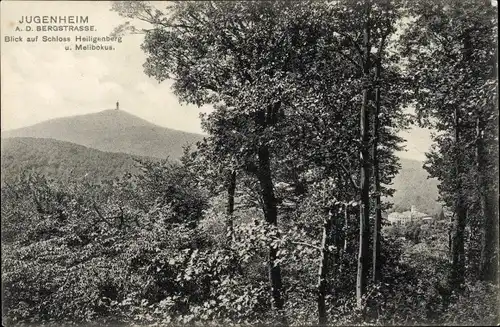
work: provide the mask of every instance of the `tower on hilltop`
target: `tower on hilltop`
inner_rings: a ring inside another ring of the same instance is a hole
[[[119,110],[119,103],[117,100],[116,105],[116,106],[115,110]]]

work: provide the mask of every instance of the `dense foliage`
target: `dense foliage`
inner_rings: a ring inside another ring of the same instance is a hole
[[[249,323],[272,323],[264,266],[266,243],[272,241],[280,245],[279,259],[286,277],[284,286],[291,323],[314,323],[316,319],[315,292],[319,247],[321,204],[329,196],[324,186],[318,186],[319,194],[305,197],[281,227],[279,236],[262,223],[261,213],[245,204],[247,197],[242,189],[236,196],[236,202],[241,205],[234,214],[234,235],[227,234],[224,197],[208,198],[206,193],[181,165],[144,163],[141,173],[101,184],[63,184],[35,175],[23,176],[16,183],[2,189],[2,260],[6,323],[23,322],[71,324],[81,322],[92,323],[181,324],[190,322]],[[384,267],[382,287],[372,291],[371,296],[383,303],[379,323],[389,324],[430,322],[491,323],[495,318],[495,299],[490,285],[481,283],[468,284],[466,293],[459,295],[447,311],[443,310],[442,294],[445,290],[444,278],[449,265],[447,257],[447,220],[429,224],[384,227],[383,250]],[[355,284],[356,219],[350,214],[342,240],[337,240],[338,252],[329,278],[328,312],[333,324],[351,324],[360,318],[354,309],[355,300],[352,290]]]
[[[2,183],[9,183],[20,174],[28,171],[40,173],[64,181],[85,179],[94,182],[120,176],[127,172],[132,172],[136,170],[135,159],[138,157],[123,153],[109,153],[67,142],[51,139],[20,137],[2,139],[2,153],[1,157]]]
[[[463,60],[456,64],[444,59],[443,49],[425,41],[430,32],[445,34],[456,29],[435,29],[433,17],[441,15],[439,23],[459,17],[459,23],[486,34],[477,44],[477,67],[492,59],[481,50],[492,32],[485,4],[451,2],[444,8],[421,1],[411,7],[400,1],[366,1],[356,2],[174,2],[165,13],[145,2],[115,2],[113,7],[120,15],[149,23],[152,28],[144,31],[145,73],[161,81],[174,78],[173,89],[183,102],[213,105],[214,111],[201,120],[207,135],[193,151],[186,149],[180,163],[141,161],[136,171],[101,182],[61,181],[30,173],[20,174],[2,188],[2,260],[5,315],[8,323],[70,324],[75,323],[157,325],[220,324],[241,325],[366,324],[385,325],[418,324],[497,324],[498,283],[491,278],[496,248],[487,229],[495,212],[486,201],[495,184],[475,184],[479,169],[463,159],[456,146],[469,134],[475,135],[477,155],[489,160],[495,151],[493,127],[485,121],[477,126],[479,134],[464,132],[450,142],[442,142],[450,133],[449,114],[458,104],[483,118],[492,113],[491,90],[487,86],[474,97],[458,96],[490,78],[486,69],[468,82]],[[383,200],[393,195],[392,182],[401,167],[395,154],[403,145],[398,132],[407,128],[412,121],[402,108],[414,101],[421,124],[436,124],[443,133],[436,137],[437,150],[430,151],[427,171],[441,181],[440,194],[445,210],[434,220],[387,226],[379,214],[392,206]],[[464,204],[476,201],[480,214],[463,216]],[[442,63],[451,76],[463,78],[446,82],[447,75],[431,73]],[[474,261],[463,259],[466,252],[471,259],[480,252],[479,273],[473,273]],[[453,92],[453,104],[442,103],[443,93]],[[450,42],[462,42],[461,35],[443,35]],[[490,173],[494,176],[493,161],[487,161]],[[477,241],[476,228],[485,236]],[[486,102],[478,110],[478,97]],[[479,189],[477,195],[464,192]],[[464,16],[469,9],[476,15]],[[451,165],[455,173],[446,173]]]

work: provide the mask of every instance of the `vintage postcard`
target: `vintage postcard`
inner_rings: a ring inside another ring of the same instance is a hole
[[[1,1],[1,138],[2,324],[8,326],[317,325],[495,325],[499,324],[498,143],[498,99],[497,2],[472,0],[374,0],[350,1]]]

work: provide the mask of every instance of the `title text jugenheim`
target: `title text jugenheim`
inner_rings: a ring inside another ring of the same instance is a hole
[[[67,16],[21,16],[19,23],[24,25],[25,23],[29,24],[33,23],[38,24],[88,24],[89,20],[88,16],[82,16],[71,15]]]

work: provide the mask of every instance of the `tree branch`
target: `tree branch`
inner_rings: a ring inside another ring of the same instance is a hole
[[[342,163],[339,163],[339,164],[346,174],[348,176],[349,180],[354,188],[358,190],[361,190],[361,187],[358,185],[356,183],[352,177],[352,172],[345,167]]]
[[[362,69],[362,66],[357,62],[353,59],[348,56],[342,52],[340,51],[335,51],[334,49],[334,52],[342,56],[342,58],[346,59],[347,60],[356,66],[357,68]]]

